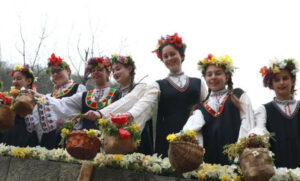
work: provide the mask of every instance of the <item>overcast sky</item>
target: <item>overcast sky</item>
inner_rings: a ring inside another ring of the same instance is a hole
[[[168,72],[164,66],[151,51],[156,47],[157,41],[161,35],[172,34],[176,32],[182,37],[187,46],[185,62],[183,64],[183,71],[188,75],[195,77],[201,77],[196,65],[197,60],[205,57],[210,53],[218,56],[227,54],[231,56],[237,69],[233,77],[234,86],[242,88],[249,94],[254,108],[273,99],[273,92],[263,87],[261,76],[259,72],[260,67],[267,65],[272,58],[288,58],[293,57],[300,62],[300,29],[299,25],[300,7],[297,0],[292,1],[288,0],[211,0],[207,1],[195,0],[151,0],[147,1],[139,0],[8,0],[0,0],[0,35],[1,55],[4,60],[22,64],[22,57],[17,50],[23,48],[20,36],[20,24],[26,44],[27,55],[29,59],[33,57],[43,27],[45,27],[47,37],[44,41],[40,54],[40,63],[46,65],[48,56],[53,52],[60,56],[69,62],[69,55],[78,66],[79,59],[77,49],[78,44],[81,51],[91,46],[92,34],[95,38],[94,47],[96,55],[110,55],[114,53],[120,53],[126,55],[131,54],[137,65],[137,80],[148,74],[150,76],[144,81],[149,82],[166,77]]]

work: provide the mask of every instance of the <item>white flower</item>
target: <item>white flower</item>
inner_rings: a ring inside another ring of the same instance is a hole
[[[256,157],[259,155],[259,152],[255,150],[255,151],[252,152],[253,156]]]

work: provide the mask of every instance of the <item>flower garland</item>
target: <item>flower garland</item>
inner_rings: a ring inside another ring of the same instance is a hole
[[[130,55],[128,56],[121,56],[117,54],[113,54],[111,57],[110,63],[112,67],[113,64],[120,62],[118,63],[127,64],[133,64],[134,62],[131,56]]]
[[[16,72],[20,72],[29,73],[33,78],[33,82],[36,82],[37,81],[37,77],[34,76],[33,73],[32,69],[28,66],[30,65],[26,65],[22,66],[17,64],[17,65],[14,66],[12,72],[11,70],[10,76],[13,77],[15,73]]]
[[[67,64],[61,57],[57,57],[53,52],[50,57],[48,59],[49,63],[48,61],[48,68],[46,69],[46,73],[49,74],[50,74],[50,68],[51,66],[58,67],[64,69],[62,68],[66,68]]]
[[[75,163],[82,164],[83,162],[87,162],[99,167],[111,167],[115,168],[133,170],[146,172],[154,174],[171,175],[178,175],[173,168],[172,170],[168,157],[163,159],[156,154],[152,155],[145,155],[140,153],[136,153],[124,155],[116,154],[108,154],[98,153],[94,159],[90,161],[80,160],[76,159],[69,155],[65,149],[55,149],[49,150],[45,148],[39,146],[35,147],[22,147],[8,146],[2,143],[0,145],[0,155],[5,156],[11,156],[19,158],[24,158],[42,160],[57,161],[71,163]],[[183,174],[182,176],[185,178],[196,178],[202,181],[214,180],[219,181],[233,180],[234,181],[241,181],[243,178],[240,171],[239,167],[235,165],[226,165],[222,166],[218,164],[202,164],[199,169],[189,172]],[[300,168],[291,169],[283,168],[276,168],[275,174],[269,181],[288,180],[300,180]]]
[[[198,61],[198,68],[201,72],[203,70],[209,65],[224,66],[225,68],[225,72],[229,72],[233,73],[235,68],[233,67],[232,60],[228,55],[217,57],[211,54],[210,54],[205,58],[203,59]]]
[[[162,49],[163,45],[167,44],[171,44],[175,46],[176,47],[181,48],[183,49],[183,53],[186,48],[186,44],[182,42],[182,38],[177,35],[179,34],[175,33],[174,35],[168,35],[165,37],[160,37],[162,38],[158,40],[157,48],[156,49],[152,51],[152,53],[156,53],[157,57],[160,59],[162,59]]]
[[[270,61],[270,67],[264,66],[260,69],[260,72],[263,78],[263,83],[264,87],[268,87],[270,83],[270,82],[275,74],[280,72],[280,70],[288,70],[291,74],[296,75],[297,71],[298,73],[298,68],[296,61],[292,58],[288,58],[290,59],[285,59],[281,61],[277,59],[274,59]]]
[[[110,58],[106,57],[93,57],[89,59],[86,65],[85,72],[85,74],[90,74],[92,71],[92,69],[97,67],[101,69],[104,68],[106,68],[109,72],[111,69],[110,62]]]

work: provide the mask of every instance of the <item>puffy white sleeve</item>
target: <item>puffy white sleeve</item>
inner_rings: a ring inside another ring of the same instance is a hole
[[[76,93],[82,92],[86,92],[87,91],[86,86],[82,85],[84,84],[80,84],[79,83],[78,88]]]
[[[201,86],[200,99],[201,103],[207,96],[208,92],[207,87],[205,81],[204,82],[201,78]]]
[[[144,94],[133,106],[128,112],[133,116],[135,122],[139,127],[142,131],[146,123],[152,116],[155,108],[158,102],[158,97],[160,93],[160,89],[158,83],[154,82],[154,83],[149,84],[144,88],[146,89]]]
[[[255,121],[255,126],[252,130],[251,129],[249,134],[253,133],[258,135],[262,135],[268,133],[267,129],[266,128],[266,122],[267,116],[265,106],[261,105],[255,112],[255,117],[256,123]]]
[[[144,94],[146,90],[146,84],[141,83],[141,84],[136,85],[133,90],[122,98],[104,108],[100,110],[101,114],[105,117],[108,117],[110,113],[115,114],[120,113],[124,113],[129,111],[132,107]]]
[[[183,128],[183,131],[192,130],[194,130],[196,133],[196,137],[199,142],[200,145],[203,146],[203,136],[201,130],[205,123],[204,117],[201,111],[197,109],[193,113],[189,118]]]
[[[244,137],[248,137],[250,130],[254,128],[255,124],[254,113],[253,111],[251,102],[247,94],[245,93],[243,93],[240,98],[240,100],[243,111],[240,111],[240,116],[242,121],[241,124],[239,134],[239,138]]]

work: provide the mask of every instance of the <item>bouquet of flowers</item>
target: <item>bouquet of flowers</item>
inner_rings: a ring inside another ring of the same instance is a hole
[[[110,154],[125,154],[131,152],[135,150],[139,144],[141,139],[141,133],[138,126],[133,122],[128,120],[128,116],[124,114],[118,115],[116,116],[111,114],[110,119],[111,120],[102,119],[104,118],[99,119],[98,124],[100,128],[100,129],[104,136],[103,141],[103,146],[105,153]]]
[[[66,149],[69,154],[75,158],[84,160],[88,160],[93,159],[100,150],[101,143],[100,142],[100,132],[101,131],[92,129],[88,130],[73,130],[74,126],[83,116],[80,114],[78,114],[70,120],[67,120],[61,129],[61,134],[62,138],[60,144],[61,145],[63,146],[66,141]]]
[[[205,152],[204,148],[201,147],[196,139],[196,134],[193,130],[189,130],[175,134],[170,134],[167,136],[167,140],[168,140],[170,144],[169,145],[168,156],[172,167],[179,172],[183,173],[197,169],[201,164],[203,161],[203,156]]]
[[[260,181],[269,180],[273,176],[275,172],[273,166],[273,160],[272,155],[273,155],[271,151],[269,151],[270,144],[269,144],[267,139],[272,138],[273,134],[258,135],[252,134],[247,138],[240,138],[238,142],[233,144],[227,145],[224,146],[224,151],[228,156],[229,159],[232,160],[235,158],[239,158],[240,166],[243,174],[246,181]]]
[[[19,90],[12,86],[10,92],[10,93],[15,99],[13,105],[13,109],[19,116],[23,117],[27,116],[27,115],[32,113],[33,110],[36,103],[36,102],[33,96],[26,91],[24,87]]]
[[[9,94],[6,92],[0,92],[0,129],[1,131],[6,130],[14,126],[15,112],[11,110],[11,106],[13,105],[13,101]]]

